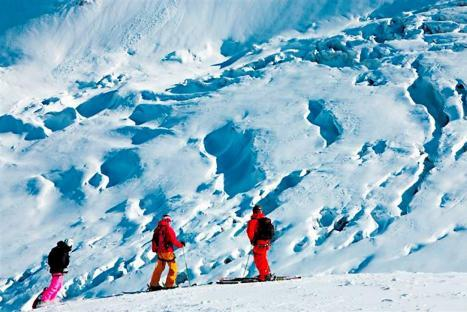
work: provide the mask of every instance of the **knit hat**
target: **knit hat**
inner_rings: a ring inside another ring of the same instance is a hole
[[[167,214],[163,216],[162,220],[167,220],[165,221],[171,222],[172,220],[172,218],[168,215]]]

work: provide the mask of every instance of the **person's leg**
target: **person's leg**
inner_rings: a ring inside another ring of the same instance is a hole
[[[268,252],[269,248],[266,248],[264,252],[264,265],[263,269],[264,267],[264,271],[263,273],[267,276],[269,276],[271,273],[269,264],[267,256],[268,256]]]
[[[266,280],[266,277],[270,272],[269,266],[267,258],[267,248],[255,248],[254,251],[254,261],[257,269],[259,273],[259,280],[263,280],[262,281]]]
[[[264,277],[261,275],[262,263],[262,258],[261,254],[254,251],[253,256],[254,254],[254,262],[256,267],[259,274],[259,279],[261,279]]]
[[[64,278],[63,274],[59,274],[57,279],[56,286],[50,297],[50,301],[54,301],[57,296],[59,292],[63,285],[63,282]]]
[[[174,259],[174,261],[168,263],[169,267],[169,273],[168,273],[165,285],[165,287],[169,288],[174,287],[177,275],[178,269],[177,264]]]
[[[41,302],[46,302],[54,300],[62,286],[63,280],[63,274],[57,273],[53,273],[52,276],[50,284],[48,288],[46,288],[42,294]]]
[[[155,287],[159,286],[159,282],[161,277],[162,272],[164,271],[165,265],[165,261],[158,260],[155,268],[152,275],[150,285],[151,287]]]

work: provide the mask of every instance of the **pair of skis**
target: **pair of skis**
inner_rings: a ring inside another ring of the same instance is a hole
[[[264,281],[259,280],[257,277],[253,277],[233,278],[223,278],[218,281],[217,284],[240,284],[245,283],[266,282],[283,281],[301,279],[301,276],[275,276],[273,279]]]
[[[34,309],[39,308],[41,303],[42,303],[42,296],[43,292],[48,288],[44,288],[43,291],[38,294],[32,304],[32,309]]]
[[[134,291],[127,291],[120,293],[122,294],[114,295],[114,296],[130,294],[135,294],[149,292],[156,292],[160,291],[177,289],[182,288],[187,288],[191,287],[198,286],[197,284],[193,284],[190,286],[185,286],[167,287],[163,287],[161,286],[160,288],[150,289],[150,288],[149,284],[146,289],[142,290]]]
[[[256,277],[251,277],[229,278],[222,278],[215,283],[217,284],[241,284],[245,283],[266,282],[283,281],[301,279],[301,276],[276,276],[271,280],[261,281]],[[181,286],[169,288],[161,287],[160,289],[152,290],[147,289],[140,291],[132,291],[124,292],[119,295],[133,294],[149,292],[156,292],[165,290],[169,290],[181,288],[187,288],[194,287],[202,285],[193,284],[190,286]],[[213,284],[212,282],[207,284]]]

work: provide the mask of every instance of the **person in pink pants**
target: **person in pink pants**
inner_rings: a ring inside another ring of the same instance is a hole
[[[41,302],[46,302],[53,301],[56,297],[63,285],[63,273],[54,273],[53,275],[52,273],[52,278],[49,286],[43,291],[41,299]]]
[[[54,301],[63,285],[64,275],[67,271],[70,259],[69,257],[69,253],[72,249],[72,239],[66,239],[63,241],[59,241],[55,247],[51,250],[48,256],[48,264],[50,268],[51,278],[50,284],[34,302],[33,304],[33,308],[37,308],[46,304]]]

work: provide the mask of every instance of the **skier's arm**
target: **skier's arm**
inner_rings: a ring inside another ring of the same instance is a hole
[[[175,233],[173,229],[169,227],[168,230],[169,241],[175,246],[175,247],[180,248],[184,247],[184,243],[183,245],[177,238]]]
[[[151,244],[152,242],[152,251],[155,252],[157,251],[156,233],[157,227],[153,234],[152,240]]]
[[[254,243],[254,238],[256,230],[257,222],[257,220],[253,219],[249,221],[247,225],[247,234],[249,239],[252,244]]]
[[[48,264],[50,268],[53,264],[53,260],[54,254],[53,256],[53,251],[50,251],[49,255],[48,256]]]
[[[70,260],[69,255],[68,253],[64,253],[62,259],[63,270],[64,269],[66,269],[68,267],[69,263]]]

